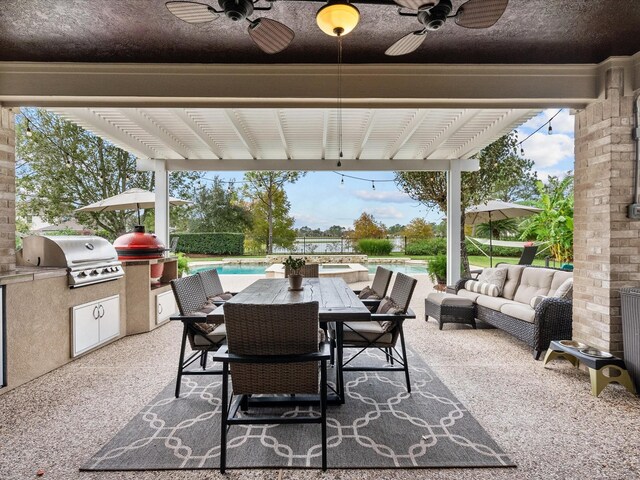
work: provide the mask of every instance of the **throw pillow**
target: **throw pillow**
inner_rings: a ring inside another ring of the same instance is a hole
[[[368,286],[367,286],[362,289],[358,295],[358,298],[363,299],[380,299],[380,296],[372,289]]]
[[[507,278],[508,269],[500,268],[487,268],[489,269],[484,269],[477,279],[478,281],[488,283],[494,285],[498,288],[499,292],[496,296],[501,295]]]
[[[204,322],[199,322],[193,324],[195,328],[201,332],[205,335],[209,334],[215,330],[216,326],[215,324],[203,323]]]
[[[539,296],[534,296],[530,301],[530,306],[535,309],[547,296],[543,295],[537,295]]]
[[[380,314],[400,314],[404,313],[403,309],[398,305],[394,301],[388,297],[385,297],[380,303],[376,312]],[[378,323],[383,330],[383,331],[388,332],[392,330],[396,326],[396,322],[392,321],[382,321]]]
[[[573,278],[569,278],[563,282],[557,290],[554,295],[554,297],[568,300],[572,300],[573,284]]]
[[[486,295],[497,297],[500,295],[501,291],[497,286],[491,283],[474,280],[468,280],[465,284],[465,289],[469,291]]]
[[[233,296],[230,292],[224,292],[226,293],[222,293],[210,298],[209,301],[217,301],[217,302],[230,300]]]

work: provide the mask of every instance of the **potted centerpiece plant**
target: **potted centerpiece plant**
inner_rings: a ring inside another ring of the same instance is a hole
[[[306,263],[304,258],[294,258],[290,255],[283,263],[285,269],[289,268],[289,276],[290,290],[303,290],[302,281],[303,277],[300,273],[301,269]]]
[[[431,280],[435,283],[434,288],[437,290],[444,291],[446,288],[447,264],[447,257],[444,255],[437,255],[430,260],[429,261],[427,267],[427,271]]]

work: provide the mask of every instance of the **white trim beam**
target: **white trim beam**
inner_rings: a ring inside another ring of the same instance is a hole
[[[475,117],[482,109],[467,109],[457,118],[450,124],[444,128],[422,154],[423,158],[427,159],[432,155],[452,136],[469,121]]]
[[[245,135],[245,131],[244,127],[238,119],[233,109],[224,109],[225,114],[230,123],[231,128],[233,129],[236,135],[251,156],[254,160],[258,158],[258,154],[257,153],[258,149],[251,139],[247,138]]]
[[[169,173],[166,168],[166,164],[164,160],[155,160],[154,164],[155,196],[155,232],[160,242],[166,246],[169,246]]]
[[[86,108],[49,109],[53,112],[77,124],[99,136],[109,140],[116,145],[125,150],[138,157],[149,158],[159,157],[159,153],[126,132],[91,110]]]
[[[159,125],[147,113],[134,108],[135,109],[119,109],[118,112],[127,119],[136,124],[163,144],[167,148],[179,156],[185,159],[196,157],[193,153],[182,145],[165,130]]]
[[[51,106],[180,107],[184,108],[195,107],[329,107],[335,105],[335,91],[329,87],[335,79],[335,65],[239,65],[63,63],[31,62],[0,62],[0,103],[4,106]],[[343,70],[343,106],[365,108],[534,108],[557,107],[582,108],[601,96],[607,69],[620,66],[627,71],[631,91],[640,88],[640,52],[632,56],[611,58],[599,64],[566,65],[426,65],[422,64],[364,65],[344,65]]]
[[[326,151],[328,138],[329,116],[329,112],[325,110],[323,113],[323,124],[321,154],[321,159],[325,159],[326,155]]]
[[[205,159],[191,160],[165,159],[167,171],[254,171],[261,170],[284,171],[336,171],[336,159],[310,159],[282,160],[264,159],[259,160],[223,159]],[[453,164],[459,165],[460,171],[476,171],[479,167],[479,161],[475,159],[460,160],[456,159],[407,160],[403,159],[393,160],[385,159],[365,160],[343,159],[340,171],[448,171]],[[162,160],[146,159],[138,159],[136,168],[140,171],[155,171],[155,161]]]
[[[171,109],[172,113],[181,120],[202,143],[203,145],[207,147],[214,156],[218,158],[224,158],[219,147],[197,123],[189,114],[185,109],[175,108]]]

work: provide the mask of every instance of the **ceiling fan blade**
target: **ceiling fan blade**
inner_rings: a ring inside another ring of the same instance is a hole
[[[194,24],[203,23],[217,19],[219,15],[212,11],[208,5],[201,3],[185,1],[170,1],[165,4],[166,8],[174,15],[183,21]]]
[[[280,52],[289,46],[295,36],[294,31],[284,24],[271,19],[262,17],[252,21],[248,28],[248,32],[255,44],[266,53],[273,54]]]
[[[398,56],[410,53],[414,51],[423,43],[426,38],[426,30],[412,32],[401,38],[385,51],[385,55],[390,56]]]
[[[433,0],[394,0],[397,4],[403,7],[414,10],[418,10],[422,6],[432,7],[438,2]]]
[[[509,0],[469,0],[461,5],[455,15],[457,24],[463,27],[477,29],[484,28],[488,28],[492,26],[500,19],[507,7]]]

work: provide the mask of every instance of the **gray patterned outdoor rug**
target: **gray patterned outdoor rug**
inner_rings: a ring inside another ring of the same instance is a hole
[[[328,468],[432,468],[455,467],[511,467],[515,465],[475,419],[436,376],[419,356],[409,351],[412,393],[407,395],[403,372],[345,372],[346,404],[328,407]],[[220,410],[221,376],[192,376],[183,378],[181,398],[175,399],[173,381],[126,425],[123,429],[83,466],[80,470],[152,470],[175,469],[215,469],[219,468]],[[228,468],[320,468],[320,425],[237,425],[230,428],[228,447]],[[382,355],[371,350],[366,360],[384,363]],[[309,409],[299,407],[281,411],[288,417]]]

